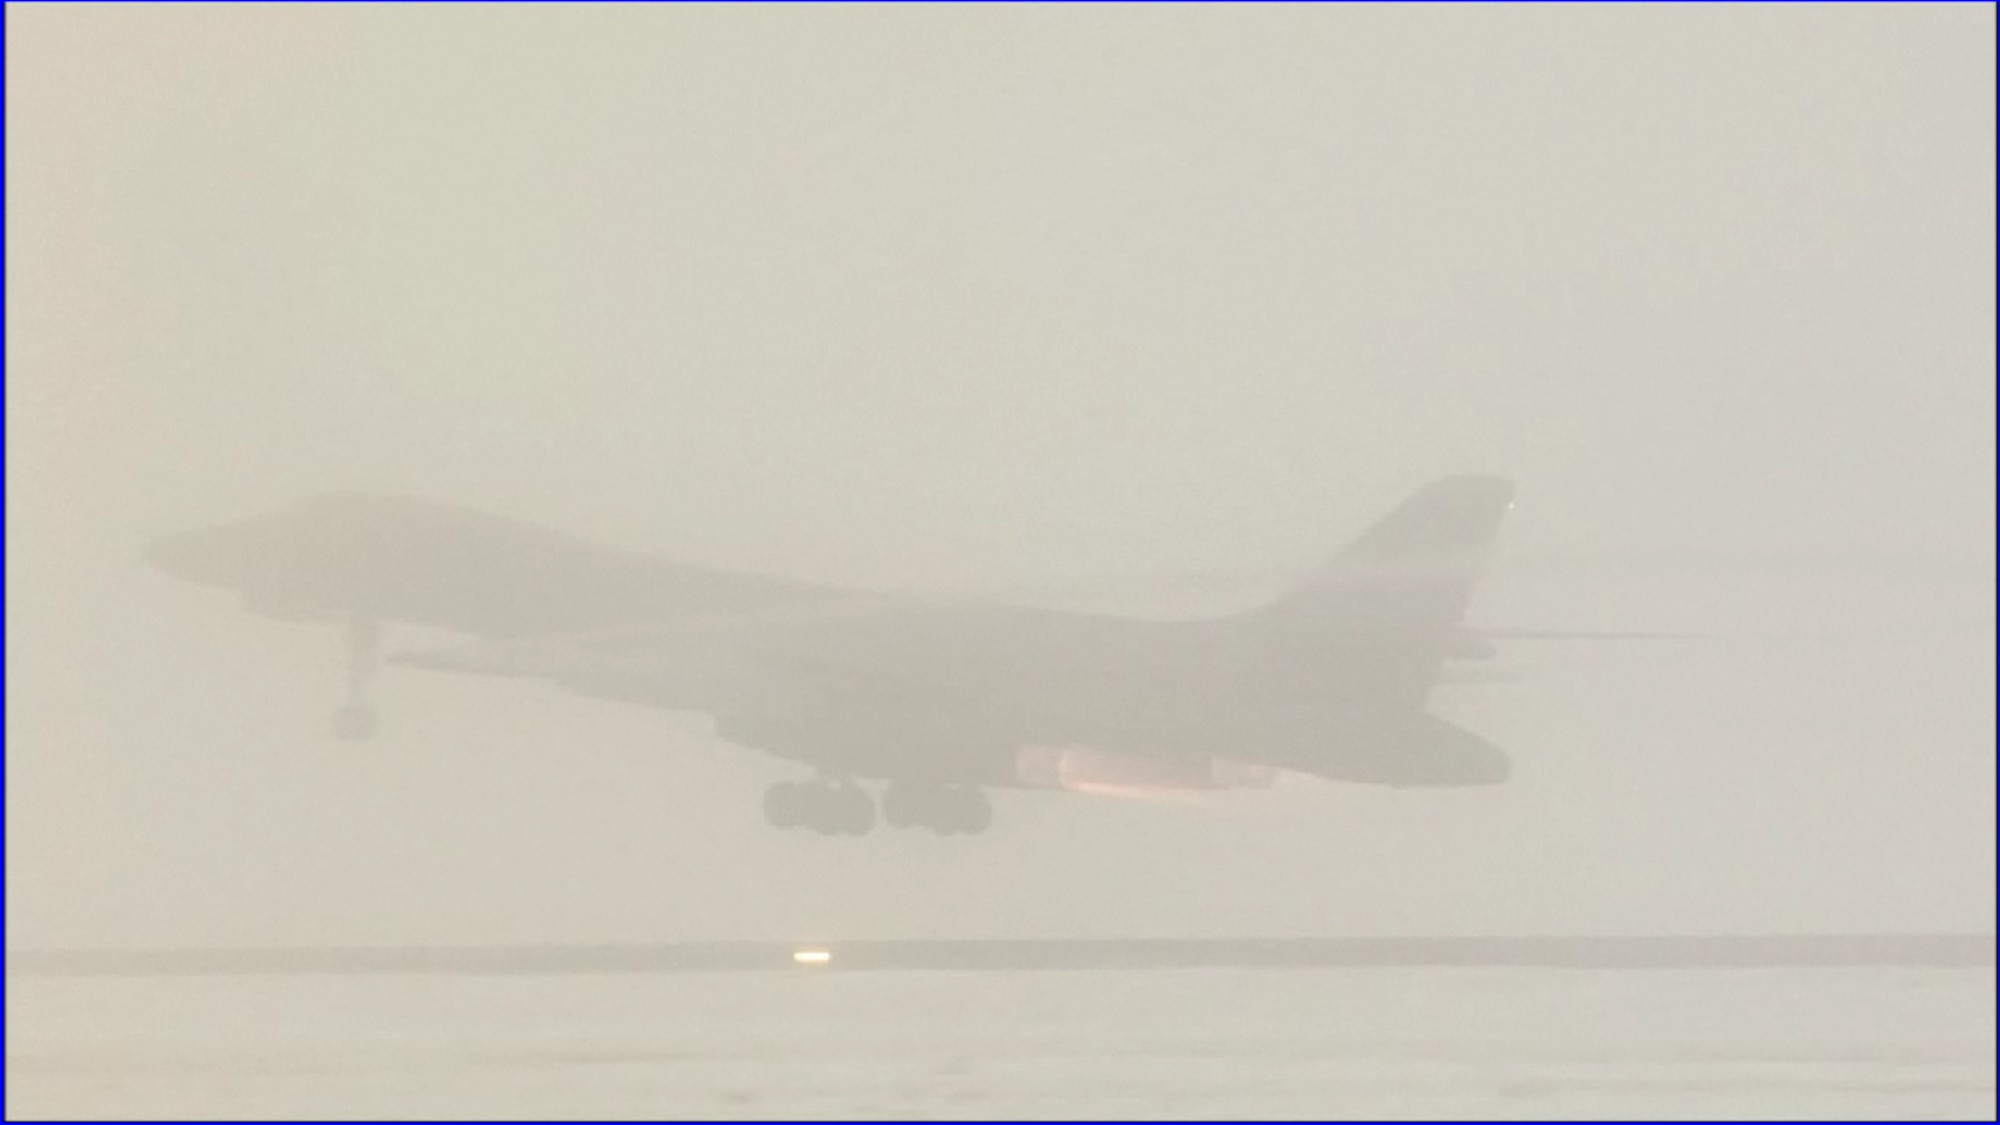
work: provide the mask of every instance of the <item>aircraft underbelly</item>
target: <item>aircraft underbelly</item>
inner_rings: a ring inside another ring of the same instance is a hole
[[[1077,791],[1151,789],[1184,791],[1271,787],[1279,771],[1267,766],[1207,756],[1163,756],[1128,753],[1087,746],[1034,744],[1021,746],[1016,752],[1016,782],[1020,787]]]
[[[1457,769],[1448,765],[1476,752],[1443,745],[1456,737],[1427,716],[1407,711],[1187,692],[1088,690],[1009,692],[1002,683],[987,691],[821,689],[818,693],[798,681],[781,690],[767,679],[757,700],[742,699],[718,717],[718,733],[725,739],[834,772],[860,777],[1065,789],[1096,785],[1207,789],[1269,786],[1280,769],[1363,782],[1432,784]]]

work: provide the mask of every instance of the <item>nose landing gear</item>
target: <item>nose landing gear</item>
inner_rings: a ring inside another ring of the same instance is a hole
[[[380,631],[378,622],[371,617],[355,616],[348,621],[346,628],[348,666],[347,699],[331,716],[330,732],[339,741],[357,741],[372,738],[380,726],[377,715],[365,696],[380,667]]]

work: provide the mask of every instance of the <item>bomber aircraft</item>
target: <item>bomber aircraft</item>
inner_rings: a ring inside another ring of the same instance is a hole
[[[348,741],[376,733],[368,688],[383,663],[381,624],[396,621],[470,634],[463,644],[398,654],[389,663],[458,673],[545,679],[582,695],[710,716],[719,739],[803,764],[812,778],[772,784],[762,802],[769,824],[833,835],[864,835],[878,822],[878,800],[863,783],[880,783],[879,820],[941,833],[982,833],[992,821],[989,788],[1081,788],[1097,783],[1192,789],[1268,786],[1281,770],[1347,782],[1406,787],[1495,785],[1510,777],[1509,757],[1482,737],[1432,715],[1426,707],[1449,662],[1490,657],[1497,639],[1574,635],[1467,629],[1462,619],[1515,491],[1507,478],[1469,473],[1431,480],[1352,541],[1304,584],[1251,610],[1184,620],[1153,620],[942,598],[884,595],[679,564],[452,504],[364,493],[328,493],[260,517],[162,537],[145,545],[145,559],[167,575],[236,592],[250,611],[276,618],[341,622],[349,651],[348,699],[333,713],[332,734]]]

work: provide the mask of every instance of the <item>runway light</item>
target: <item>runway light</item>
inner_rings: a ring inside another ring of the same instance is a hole
[[[803,966],[825,966],[831,962],[831,953],[823,949],[800,949],[793,953],[792,958],[796,964]]]

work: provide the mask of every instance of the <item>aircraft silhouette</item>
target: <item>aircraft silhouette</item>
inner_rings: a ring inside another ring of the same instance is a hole
[[[1448,661],[1490,657],[1495,639],[1576,634],[1467,630],[1465,610],[1515,493],[1508,479],[1471,473],[1432,480],[1367,529],[1303,585],[1253,610],[1191,620],[1147,620],[949,599],[879,595],[678,564],[451,504],[358,493],[325,494],[265,516],[163,537],[146,545],[145,559],[168,575],[237,592],[252,612],[283,619],[343,621],[350,654],[349,696],[332,721],[337,738],[365,738],[376,731],[366,692],[381,663],[380,623],[401,622],[471,633],[473,642],[392,658],[399,665],[470,674],[544,678],[582,695],[709,715],[720,739],[810,766],[813,780],[774,784],[764,795],[768,822],[830,834],[865,834],[877,821],[877,804],[862,782],[884,782],[879,815],[892,825],[977,834],[992,822],[988,788],[1087,788],[1097,785],[1209,788],[1268,785],[1280,769],[1350,782],[1396,786],[1486,786],[1509,778],[1510,760],[1497,746],[1425,710]]]

